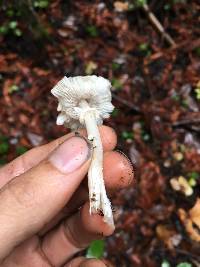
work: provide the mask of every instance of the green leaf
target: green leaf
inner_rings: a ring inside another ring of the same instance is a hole
[[[9,17],[13,17],[15,12],[14,11],[13,9],[8,9],[6,12],[7,16]]]
[[[191,177],[188,181],[188,182],[191,187],[195,187],[197,184],[196,180],[192,178]]]
[[[96,27],[97,26],[91,25],[88,26],[87,25],[85,29],[88,34],[92,37],[97,37],[99,35],[98,30]]]
[[[150,56],[151,54],[151,49],[148,43],[141,43],[138,48],[140,52],[141,51],[145,56]]]
[[[0,158],[0,166],[2,166],[6,164],[7,163],[6,159],[2,158]]]
[[[149,44],[147,43],[141,43],[139,46],[139,50],[142,51],[147,51],[149,48]]]
[[[183,263],[179,263],[176,267],[192,267],[192,264],[187,262],[181,262]]]
[[[175,94],[172,95],[171,98],[172,99],[177,102],[180,101],[180,96],[179,95],[175,93]]]
[[[119,113],[119,109],[115,108],[114,108],[113,112],[111,114],[112,117],[117,117]]]
[[[105,245],[105,241],[103,240],[97,240],[92,242],[87,250],[86,257],[89,258],[96,258],[98,259],[103,257]]]
[[[171,5],[169,4],[165,4],[164,6],[164,10],[166,10],[166,11],[171,9]]]
[[[195,179],[193,180],[197,180],[200,176],[200,174],[198,172],[192,171],[194,172],[189,172],[187,176],[190,178]]]
[[[195,91],[196,95],[196,99],[199,100],[200,100],[200,88],[196,88]]]
[[[10,22],[9,23],[9,28],[12,29],[16,29],[16,28],[18,24],[18,22],[16,21],[12,21]]]
[[[22,36],[22,31],[18,28],[14,30],[15,35],[19,37]]]
[[[121,135],[123,139],[127,140],[128,139],[133,139],[134,137],[133,132],[123,131]]]
[[[173,4],[178,4],[179,3],[183,4],[187,3],[187,0],[173,0]]]
[[[4,142],[0,143],[0,154],[6,154],[7,153],[9,149],[9,145],[8,142]]]
[[[140,7],[147,3],[147,1],[145,0],[135,0],[137,7]]]
[[[122,89],[122,82],[121,84],[120,80],[113,78],[115,79],[112,79],[111,83],[112,81],[112,86],[116,89],[118,89],[116,90]]]
[[[19,86],[18,86],[15,84],[13,84],[9,89],[9,94],[11,94],[19,90]]]
[[[8,32],[8,27],[6,26],[0,26],[0,34],[7,34]]]
[[[170,263],[166,260],[164,260],[161,265],[161,267],[170,267],[171,266]]]
[[[0,135],[0,142],[7,142],[8,141],[8,137],[4,135]]]
[[[185,99],[186,100],[182,100],[181,104],[184,108],[188,108],[188,101]]]
[[[34,7],[43,9],[48,7],[49,3],[49,0],[37,0],[39,1],[34,1]]]
[[[16,152],[18,156],[19,156],[25,153],[28,149],[26,147],[22,146],[18,146],[16,149]]]
[[[121,69],[120,68],[120,64],[119,64],[115,62],[113,62],[112,65],[112,69],[115,70]]]
[[[196,55],[200,57],[200,47],[195,48],[194,50],[196,54]]]
[[[145,141],[149,141],[151,137],[148,133],[144,131],[142,134],[142,139]]]

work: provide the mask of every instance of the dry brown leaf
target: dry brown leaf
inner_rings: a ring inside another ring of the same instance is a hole
[[[182,239],[181,235],[176,233],[175,230],[166,225],[158,225],[156,228],[156,233],[159,239],[162,240],[169,249],[173,249],[175,247],[179,245]]]
[[[200,228],[200,198],[198,198],[193,208],[191,210],[190,208],[189,214],[195,224]]]
[[[173,190],[182,192],[186,196],[191,196],[193,194],[193,190],[191,186],[190,186],[188,182],[183,176],[178,176],[180,177],[172,178],[171,177],[170,182],[172,189],[173,187]]]
[[[114,1],[114,6],[116,11],[121,12],[127,11],[129,6],[128,2],[126,2],[116,1],[115,3]]]
[[[188,233],[191,239],[195,241],[200,242],[200,198],[198,198],[195,204],[192,209],[190,209],[188,213],[184,210],[183,209],[179,209],[178,213],[180,219],[184,225],[186,230]]]
[[[85,73],[88,75],[90,75],[94,72],[93,71],[97,69],[98,65],[93,61],[89,61],[86,65],[85,69]]]

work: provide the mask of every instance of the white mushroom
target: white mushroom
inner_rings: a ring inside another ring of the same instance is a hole
[[[88,181],[90,205],[90,214],[102,211],[104,215],[104,221],[111,225],[114,225],[111,204],[107,196],[104,183],[103,174],[103,149],[99,131],[97,125],[101,125],[103,123],[103,119],[108,118],[114,107],[111,103],[111,91],[110,93],[111,84],[106,78],[94,76],[89,76],[65,77],[57,83],[55,87],[51,90],[52,94],[58,98],[59,102],[57,109],[60,113],[57,118],[57,125],[63,125],[74,130],[85,127],[87,129],[88,139],[92,141],[94,150],[93,151],[93,155],[90,167],[88,173]]]

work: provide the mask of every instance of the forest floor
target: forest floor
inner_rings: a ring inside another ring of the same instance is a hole
[[[200,5],[198,1],[150,1],[149,5],[151,9],[175,42],[173,46],[166,41],[150,22],[146,13],[141,7],[135,7],[132,1],[54,1],[50,2],[43,0],[44,5],[24,6],[20,7],[5,3],[0,9],[0,81],[0,160],[1,166],[31,148],[48,142],[66,133],[66,129],[55,125],[57,100],[50,94],[50,90],[56,82],[65,75],[70,76],[96,74],[107,78],[113,82],[113,102],[116,108],[111,117],[106,123],[115,129],[118,135],[118,148],[128,154],[134,164],[135,174],[135,182],[130,189],[118,193],[112,202],[116,209],[116,234],[106,240],[106,254],[110,261],[118,267],[133,266],[165,267],[174,266],[200,266],[200,141]],[[33,3],[43,2],[38,0]]]

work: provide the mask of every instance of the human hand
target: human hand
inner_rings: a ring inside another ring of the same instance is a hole
[[[0,267],[57,267],[61,266],[70,267],[104,267],[106,266],[102,261],[80,257],[73,258],[76,253],[87,247],[92,240],[98,239],[112,234],[114,230],[104,222],[101,214],[89,215],[89,208],[87,186],[84,179],[87,173],[90,162],[92,151],[90,146],[83,137],[71,133],[45,145],[32,149],[20,157],[0,169]],[[132,167],[127,159],[120,153],[113,151],[116,145],[116,136],[114,132],[111,128],[105,126],[101,126],[100,131],[104,149],[104,168],[105,184],[108,191],[112,192],[117,189],[127,187],[133,181],[133,172]],[[86,136],[84,129],[80,134]]]

